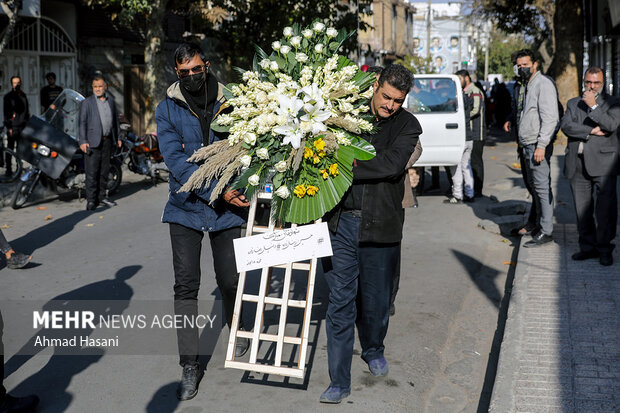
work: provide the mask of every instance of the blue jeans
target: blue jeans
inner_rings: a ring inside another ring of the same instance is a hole
[[[396,269],[399,258],[399,243],[391,244],[359,243],[361,218],[342,212],[336,233],[330,233],[333,252],[331,259],[324,260],[325,277],[330,290],[326,321],[328,362],[331,384],[346,389],[350,389],[351,381],[351,365],[353,352],[355,323],[357,324],[359,337],[362,348],[362,359],[368,362],[382,357],[384,352],[384,340],[388,327],[392,277]]]

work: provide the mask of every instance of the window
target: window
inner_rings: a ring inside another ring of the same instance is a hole
[[[445,78],[426,78],[415,80],[414,86],[407,99],[407,108],[413,113],[425,113],[448,112],[452,113],[457,112],[457,106],[456,85],[453,80]]]

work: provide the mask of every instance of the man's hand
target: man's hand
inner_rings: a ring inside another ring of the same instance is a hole
[[[117,143],[117,145],[119,148],[122,147],[122,140],[118,140]]]
[[[596,94],[594,91],[588,90],[584,92],[582,96],[582,100],[590,107],[594,106],[596,103]]]
[[[246,207],[250,205],[246,197],[237,190],[230,190],[225,192],[223,196],[224,201],[234,206],[239,207]]]
[[[605,132],[602,131],[599,126],[594,127],[590,133],[592,135],[601,136],[605,136]]]
[[[508,121],[504,124],[503,128],[505,132],[510,132],[511,128],[511,123],[512,122]]]
[[[536,163],[541,163],[545,157],[545,149],[543,148],[536,148],[534,152],[533,158]]]
[[[80,145],[80,150],[81,148],[82,152],[87,153],[89,149],[89,144],[87,143],[85,143]]]
[[[13,135],[13,129],[9,128],[7,131],[8,135],[11,136]]]

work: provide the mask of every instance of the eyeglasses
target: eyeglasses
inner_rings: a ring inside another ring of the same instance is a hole
[[[584,81],[584,84],[587,85],[600,85],[604,82],[598,81],[586,81],[588,80]]]
[[[197,74],[207,72],[209,67],[208,64],[204,64],[206,65],[199,65],[195,66],[190,69],[177,69],[177,73],[180,78],[186,77],[190,75],[190,73],[193,74]]]

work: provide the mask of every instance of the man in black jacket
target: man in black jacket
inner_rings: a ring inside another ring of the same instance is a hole
[[[21,137],[21,133],[25,127],[27,122],[30,117],[28,100],[26,94],[22,91],[21,78],[18,76],[13,76],[11,79],[12,90],[4,96],[4,121],[7,128],[7,147],[14,151]],[[11,156],[6,154],[6,176],[12,174]]]
[[[384,341],[388,326],[392,276],[396,270],[399,257],[399,244],[402,239],[404,182],[405,168],[422,131],[420,124],[414,116],[401,107],[413,83],[413,75],[404,66],[392,65],[384,69],[374,86],[374,94],[370,106],[378,130],[376,134],[366,137],[376,150],[376,157],[367,161],[355,161],[353,169],[353,184],[331,216],[329,222],[333,256],[323,262],[330,291],[326,322],[328,345],[328,361],[331,383],[319,399],[323,403],[338,403],[350,394],[351,375],[350,370],[352,359],[356,313],[363,360],[367,362],[372,375],[381,376],[388,374],[388,367],[384,354]]]
[[[606,266],[613,265],[612,253],[614,246],[612,242],[616,235],[617,215],[617,200],[616,185],[619,168],[618,139],[618,128],[620,124],[620,100],[605,93],[604,88],[605,80],[603,71],[597,67],[592,67],[586,71],[584,79],[585,91],[582,96],[576,97],[568,101],[566,113],[562,119],[561,128],[568,138],[565,161],[564,174],[570,181],[577,217],[580,251],[572,255],[572,260],[583,260],[600,256],[600,264]]]

